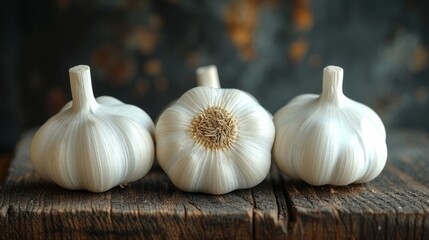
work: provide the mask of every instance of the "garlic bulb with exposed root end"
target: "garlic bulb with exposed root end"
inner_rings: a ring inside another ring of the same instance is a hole
[[[150,170],[153,162],[155,149],[153,140],[154,124],[148,115],[138,107],[125,104],[115,98],[105,96],[95,99],[93,95],[89,67],[81,65],[74,67],[69,70],[73,102],[66,104],[61,111],[52,117],[36,132],[31,145],[31,159],[35,169],[42,177],[53,181],[64,188],[73,189],[83,189],[95,192],[107,191],[113,187],[140,179]]]
[[[293,99],[275,114],[274,121],[276,128],[276,137],[273,149],[273,157],[279,169],[286,174],[293,178],[299,178],[312,185],[322,185],[326,184],[339,185],[347,185],[351,183],[362,183],[370,181],[379,175],[386,163],[387,153],[385,128],[379,116],[367,106],[347,98],[342,91],[343,69],[335,66],[329,66],[324,69],[323,80],[323,89],[321,95],[307,94],[301,95]]]
[[[186,92],[173,104],[162,113],[157,123],[155,133],[157,144],[157,156],[160,165],[170,178],[175,186],[185,191],[202,192],[213,194],[223,194],[237,189],[250,188],[263,181],[269,171],[271,163],[271,150],[274,139],[275,130],[271,117],[254,99],[247,94],[237,89],[224,89],[216,88],[216,84],[208,84],[213,87],[196,87]],[[213,67],[197,69],[198,79],[211,82],[214,75],[217,79],[217,74],[210,75]]]

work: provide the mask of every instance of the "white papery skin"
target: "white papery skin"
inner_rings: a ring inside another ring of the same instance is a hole
[[[157,144],[157,157],[160,165],[170,178],[175,186],[182,190],[192,192],[203,192],[211,194],[224,194],[237,189],[250,188],[260,183],[268,174],[271,163],[271,151],[275,133],[274,125],[270,116],[252,97],[242,91],[234,89],[219,89],[207,87],[196,87],[183,94],[177,101],[162,113],[156,125],[155,135]],[[209,149],[195,140],[190,132],[190,126],[193,118],[209,107],[219,107],[228,111],[236,119],[237,132],[236,137],[230,148],[216,149]]]
[[[88,66],[80,65],[69,70],[73,101],[64,106],[60,112],[49,119],[36,133],[32,141],[31,150],[31,159],[36,172],[45,178],[53,181],[64,188],[76,190],[81,189],[96,192],[104,192],[116,186],[140,179],[150,170],[153,162],[155,149],[153,140],[154,130],[154,124],[148,115],[138,107],[125,104],[112,97],[105,96],[95,99],[93,95],[90,76],[90,70]]]
[[[379,116],[370,108],[346,97],[342,91],[343,69],[335,66],[329,66],[324,69],[323,89],[321,95],[307,94],[301,95],[293,99],[276,113],[273,118],[276,129],[276,136],[273,149],[273,158],[280,170],[284,173],[293,178],[301,179],[312,185],[323,185],[327,184],[338,185],[347,185],[353,183],[364,183],[372,180],[380,174],[385,165],[387,157],[386,134],[385,128]]]

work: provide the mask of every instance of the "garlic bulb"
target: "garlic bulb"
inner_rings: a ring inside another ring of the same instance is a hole
[[[367,106],[347,98],[342,91],[343,69],[335,66],[329,66],[324,69],[323,78],[323,89],[321,95],[307,94],[301,95],[293,99],[276,113],[274,117],[274,123],[276,127],[276,137],[273,149],[273,157],[279,169],[286,174],[293,178],[299,178],[312,185],[322,185],[326,184],[339,185],[347,185],[351,183],[362,183],[370,181],[379,175],[386,163],[387,153],[385,128],[379,116]]]
[[[89,67],[84,65],[74,67],[69,70],[73,102],[66,104],[61,111],[49,119],[36,133],[32,141],[31,150],[31,159],[35,169],[42,177],[53,181],[64,188],[73,189],[83,189],[95,192],[101,192],[106,191],[113,187],[140,179],[150,170],[154,156],[154,143],[152,137],[154,133],[154,124],[148,115],[138,107],[125,104],[115,98],[106,96],[95,99],[93,95]]]
[[[269,115],[254,99],[247,94],[237,89],[224,89],[209,87],[195,87],[185,93],[173,104],[161,114],[157,123],[155,134],[157,145],[157,156],[160,165],[170,178],[175,186],[185,191],[202,192],[213,194],[223,194],[238,189],[249,188],[258,184],[267,176],[271,162],[271,150],[275,133],[274,125]],[[210,82],[216,81],[213,77],[217,78],[217,74],[212,75],[213,66],[197,69],[198,79]]]

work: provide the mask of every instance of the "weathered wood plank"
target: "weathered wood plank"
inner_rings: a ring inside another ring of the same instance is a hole
[[[370,183],[339,187],[326,186],[320,187],[313,187],[300,181],[289,179],[273,168],[268,178],[264,182],[252,189],[235,191],[222,196],[215,196],[180,192],[174,187],[159,167],[155,167],[147,176],[123,189],[118,187],[105,193],[97,194],[81,191],[71,191],[63,189],[38,177],[34,172],[28,157],[28,152],[31,134],[23,138],[18,147],[7,177],[0,189],[0,239],[25,239],[29,238],[50,239],[115,239],[119,238],[136,239],[150,238],[159,239],[223,239],[227,238],[242,239],[336,239],[424,239],[429,233],[429,138],[424,134],[413,132],[393,132],[388,138],[389,154],[388,163],[380,177]]]
[[[221,196],[214,196],[203,194],[184,193],[174,187],[163,172],[156,167],[140,181],[131,184],[123,189],[118,187],[104,193],[96,194],[83,191],[70,191],[61,188],[52,183],[47,182],[36,175],[29,160],[28,153],[31,136],[27,136],[21,142],[17,150],[17,154],[9,170],[9,174],[0,191],[0,234],[9,238],[29,239],[35,236],[42,239],[52,238],[93,239],[116,239],[120,238],[133,239],[153,238],[164,239],[193,239],[197,238],[218,239],[247,239],[252,238],[254,229],[254,214],[263,218],[268,218],[272,215],[277,216],[276,198],[271,188],[269,180],[258,188],[254,189],[237,191]],[[258,191],[256,198],[251,191]]]

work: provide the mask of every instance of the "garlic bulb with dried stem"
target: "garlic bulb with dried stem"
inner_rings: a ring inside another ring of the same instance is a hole
[[[379,175],[385,165],[387,156],[386,133],[383,123],[377,114],[370,108],[346,97],[342,91],[343,69],[335,66],[329,66],[324,69],[323,80],[323,87],[321,95],[309,94],[304,94],[296,97],[274,115],[274,121],[276,128],[276,137],[273,149],[273,158],[281,171],[293,178],[299,178],[312,185],[322,185],[326,184],[339,185],[347,185],[351,183],[362,183],[370,181]]]
[[[173,104],[162,113],[156,125],[157,156],[160,165],[170,178],[174,185],[185,191],[196,192],[203,192],[213,194],[223,194],[238,189],[249,188],[258,184],[267,176],[271,163],[271,152],[275,131],[273,123],[268,113],[248,94],[236,89],[221,89],[216,81],[217,75],[213,66],[197,69],[197,74],[199,81],[212,82],[208,85],[215,87],[196,87],[186,92]]]
[[[148,115],[138,107],[125,104],[112,97],[105,96],[95,99],[92,90],[89,66],[81,65],[69,69],[72,96],[73,100],[64,106],[60,112],[49,119],[36,133],[32,141],[31,150],[31,159],[36,172],[45,178],[53,181],[64,188],[73,189],[83,189],[95,192],[101,192],[106,191],[113,187],[140,179],[149,171],[152,165],[155,150],[152,136],[154,132],[154,124]]]

